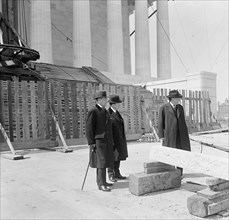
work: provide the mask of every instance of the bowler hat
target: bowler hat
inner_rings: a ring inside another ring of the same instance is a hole
[[[94,96],[94,99],[102,98],[106,98],[107,97],[106,92],[107,91],[100,90],[102,91],[97,91]]]
[[[110,95],[109,98],[108,102],[111,104],[121,103],[122,102],[119,97],[118,95]]]
[[[171,98],[182,98],[182,95],[177,91],[179,90],[172,90],[168,93],[170,94],[166,97]]]

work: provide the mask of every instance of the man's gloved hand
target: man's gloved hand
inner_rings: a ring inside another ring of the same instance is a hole
[[[90,146],[93,152],[94,151],[95,153],[96,149],[96,144],[94,144],[90,145]]]

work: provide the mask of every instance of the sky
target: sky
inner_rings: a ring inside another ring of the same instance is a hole
[[[229,85],[228,58],[228,20],[229,0],[197,0],[193,1],[183,0],[168,1],[169,15],[169,24],[170,30],[172,77],[177,78],[183,77],[187,73],[206,71],[217,73],[217,99],[220,103],[224,102],[226,98],[229,98],[228,83]],[[151,63],[151,72],[153,77],[156,77],[157,70],[156,49],[156,13],[149,19],[150,39]],[[134,72],[134,34],[131,36],[132,72]],[[134,29],[134,13],[130,17],[130,34]],[[149,9],[149,16],[156,8],[156,2]]]

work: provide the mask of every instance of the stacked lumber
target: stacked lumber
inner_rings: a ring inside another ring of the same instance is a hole
[[[227,210],[229,210],[229,181],[219,178],[211,177],[206,180],[206,184],[208,185],[208,188],[197,192],[196,194],[189,197],[188,196],[187,203],[187,207],[190,213],[191,214],[200,217],[204,217],[209,216],[215,214],[220,214],[224,217],[225,217],[229,214]]]
[[[141,138],[140,137],[139,142],[158,142],[158,140],[154,134],[155,133],[145,133],[147,134],[143,134]]]
[[[129,179],[129,191],[133,194],[138,196],[153,192],[169,189],[173,188],[177,188],[181,186],[181,175],[180,170],[176,169],[175,168],[175,167],[168,164],[156,161],[152,161],[150,162],[146,162],[143,164],[144,172],[134,173],[135,174],[130,174]]]

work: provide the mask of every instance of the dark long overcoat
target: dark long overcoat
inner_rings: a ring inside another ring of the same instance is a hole
[[[91,158],[90,166],[93,168],[103,168],[112,167],[113,165],[113,147],[114,143],[113,142],[112,131],[111,122],[108,111],[105,111],[101,109],[98,105],[96,105],[91,109],[89,110],[86,121],[86,136],[88,143],[88,145],[96,144],[96,150],[92,152],[92,148],[90,145],[89,155]]]
[[[178,104],[177,107],[177,115],[175,112],[173,108],[170,103],[166,103],[160,107],[159,113],[158,126],[158,134],[159,138],[164,138],[162,145],[164,146],[181,149],[185,150],[190,151],[190,142],[189,138],[188,131],[185,120],[184,111],[182,105]],[[181,136],[180,137],[180,144],[177,143],[177,135]]]
[[[118,160],[126,160],[126,159],[128,156],[128,152],[126,138],[125,132],[124,121],[121,115],[117,110],[116,113],[110,108],[108,109],[112,123],[112,128],[114,145],[114,149],[118,149],[117,150],[119,153]]]

